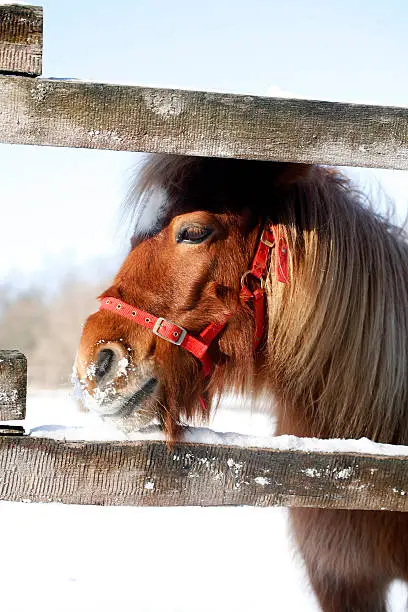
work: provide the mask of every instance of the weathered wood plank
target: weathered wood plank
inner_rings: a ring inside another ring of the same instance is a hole
[[[20,420],[25,418],[26,409],[27,371],[27,362],[25,356],[18,351],[8,351],[0,350],[0,421]]]
[[[135,151],[143,151],[270,160],[408,169],[408,108],[396,108],[212,93],[41,79],[4,77],[0,78],[0,142]]]
[[[40,75],[42,70],[43,21],[43,8],[38,6],[11,5],[0,5],[0,72],[5,72],[11,74],[22,74],[34,76]]]
[[[41,438],[5,438],[0,438],[0,500],[110,505],[165,506],[191,505],[210,506],[219,505],[288,506],[363,509],[376,509],[408,511],[408,457],[371,456],[348,453],[324,453],[260,449],[189,443],[177,444],[170,452],[162,441],[104,442],[67,442]]]

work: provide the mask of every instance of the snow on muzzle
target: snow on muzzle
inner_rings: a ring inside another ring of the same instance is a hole
[[[84,360],[78,354],[74,368],[73,382],[80,392],[80,399],[86,408],[103,416],[118,416],[126,412],[137,410],[154,391],[157,383],[148,364],[141,364],[136,367],[132,365],[130,356],[127,348],[119,342],[109,342],[99,341],[91,360]]]

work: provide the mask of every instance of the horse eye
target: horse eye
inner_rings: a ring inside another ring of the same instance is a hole
[[[193,244],[198,244],[202,242],[210,236],[213,232],[212,228],[204,226],[196,225],[191,225],[183,228],[179,231],[176,237],[176,242],[179,243],[183,242]]]

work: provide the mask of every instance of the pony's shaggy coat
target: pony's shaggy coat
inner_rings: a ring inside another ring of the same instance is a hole
[[[130,255],[106,295],[115,291],[118,297],[164,317],[166,312],[154,312],[154,304],[134,302],[144,298],[133,288],[131,267],[137,259],[140,268],[147,264],[147,244],[158,240],[173,219],[196,210],[216,216],[224,225],[227,237],[223,250],[213,251],[207,263],[213,278],[194,283],[187,272],[183,282],[192,285],[179,306],[177,322],[196,334],[211,320],[223,319],[227,312],[235,312],[228,325],[211,349],[215,367],[209,380],[203,378],[195,358],[181,350],[158,341],[148,350],[156,352],[162,378],[161,415],[166,431],[172,440],[179,435],[179,424],[185,418],[208,416],[198,400],[200,394],[209,401],[226,390],[270,397],[276,412],[279,433],[318,437],[367,437],[380,442],[408,445],[408,248],[405,233],[371,211],[345,178],[333,170],[315,166],[170,156],[151,156],[130,193],[128,205],[135,231]],[[404,545],[408,526],[408,516],[397,513],[296,509],[291,511],[293,528],[314,589],[325,612],[385,612],[385,589],[393,578],[408,579],[408,547]],[[252,351],[254,321],[251,306],[239,303],[239,279],[250,263],[264,219],[271,218],[278,235],[285,238],[289,249],[289,284],[276,282],[273,255],[266,284],[267,318],[265,337],[256,355]],[[160,203],[155,224],[138,226],[138,219],[159,193]],[[112,318],[100,316],[99,325],[107,339],[111,339]],[[168,301],[178,303],[169,280],[162,288]],[[132,334],[124,322],[120,333]],[[161,266],[164,253],[156,253]]]

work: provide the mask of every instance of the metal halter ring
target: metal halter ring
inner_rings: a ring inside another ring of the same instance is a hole
[[[254,275],[251,270],[247,270],[241,277],[241,287],[247,286],[245,281],[246,281],[247,276],[251,275],[252,276],[260,283],[260,288],[263,289],[264,289],[264,279],[263,277],[259,278]]]

